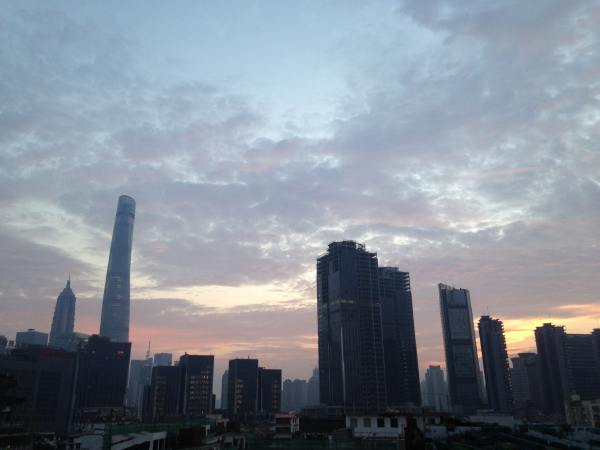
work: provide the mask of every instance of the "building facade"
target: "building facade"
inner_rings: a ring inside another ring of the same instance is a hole
[[[376,254],[366,251],[365,246],[352,241],[331,242],[326,253],[317,259],[317,301],[320,396],[321,403],[365,410],[376,411],[384,409],[386,405],[386,387],[379,290],[378,263]]]
[[[465,289],[459,289],[443,284],[438,285],[446,362],[448,385],[452,410],[458,414],[473,414],[482,404],[479,381],[479,366],[469,291]]]
[[[153,357],[153,362],[154,366],[171,366],[172,364],[172,354],[170,353],[155,353]]]
[[[234,359],[229,361],[228,376],[228,413],[234,417],[246,417],[256,415],[258,406],[258,359]]]
[[[442,368],[438,365],[430,365],[427,370],[423,382],[423,387],[422,396],[424,405],[432,407],[436,412],[445,412],[449,411],[449,400],[447,387]]]
[[[383,338],[386,388],[387,394],[387,404],[392,406],[407,405],[421,405],[421,399],[418,362],[411,291],[409,273],[400,271],[395,267],[379,267],[379,291],[381,307],[381,318]]]
[[[74,327],[76,300],[75,295],[70,286],[70,276],[65,287],[58,297],[55,306],[49,339],[49,345],[53,347],[64,348],[65,344],[65,340],[68,336],[72,336],[74,332]]]
[[[266,416],[270,416],[281,411],[282,379],[282,371],[279,369],[268,369],[260,367],[258,371],[258,383],[259,389],[258,396],[259,400],[258,411],[260,415]]]
[[[545,323],[542,327],[537,327],[535,331],[535,337],[541,376],[541,380],[543,411],[547,414],[551,414],[564,415],[564,403],[569,397],[570,393],[568,373],[565,350],[566,333],[564,327],[552,325],[551,323]]]
[[[507,350],[502,320],[494,319],[489,316],[482,316],[479,321],[478,325],[485,378],[485,382],[488,407],[496,412],[508,414],[512,412],[512,394]]]
[[[212,413],[212,397],[213,387],[214,359],[214,355],[190,355],[186,354],[180,357],[178,366],[180,367],[181,379],[181,399],[180,401],[183,414],[187,417],[202,417]]]
[[[512,366],[510,370],[513,395],[513,410],[516,417],[533,419],[538,416],[542,409],[541,376],[537,353],[519,353],[518,356],[511,358]]]
[[[114,342],[129,342],[130,302],[130,275],[132,244],[136,204],[134,199],[125,195],[119,197],[111,244],[103,299],[100,331],[100,335],[110,338]]]
[[[26,331],[16,332],[15,347],[18,348],[23,348],[29,346],[46,346],[48,342],[48,334],[43,332],[37,331],[34,329],[29,329]]]

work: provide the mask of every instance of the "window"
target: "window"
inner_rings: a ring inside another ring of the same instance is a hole
[[[385,422],[384,418],[380,417],[382,418],[377,418],[377,427],[380,428],[384,428],[385,426]]]
[[[390,420],[390,426],[393,428],[398,428],[399,424],[398,423],[398,418],[396,417],[392,417]]]
[[[363,418],[363,424],[365,428],[370,428],[371,426],[371,419],[369,418]]]
[[[351,418],[350,419],[350,427],[353,429],[357,427],[357,419],[353,417]]]

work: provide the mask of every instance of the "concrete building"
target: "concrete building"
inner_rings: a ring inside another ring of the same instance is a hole
[[[256,415],[258,408],[258,359],[234,359],[229,361],[228,376],[228,413],[233,417],[238,417],[242,418]]]
[[[187,417],[204,417],[212,412],[213,375],[214,373],[214,355],[190,355],[186,354],[180,357],[179,363],[181,378],[181,398],[180,402],[183,414]]]
[[[279,369],[268,369],[260,367],[258,371],[258,384],[259,388],[258,397],[259,401],[258,410],[259,415],[268,416],[281,412],[282,378],[282,371]]]
[[[510,370],[513,395],[513,411],[516,417],[532,419],[536,418],[542,410],[541,376],[537,353],[519,353],[518,356],[511,358],[512,366]]]
[[[485,382],[488,407],[494,411],[500,413],[510,414],[512,411],[512,395],[510,378],[508,357],[502,320],[494,319],[489,316],[482,316],[479,321],[478,325],[485,377]]]
[[[452,410],[457,414],[472,414],[482,406],[479,378],[479,366],[469,291],[465,289],[460,289],[442,284],[438,284],[446,364],[448,385]]]
[[[447,387],[442,368],[438,365],[430,365],[427,370],[423,382],[422,398],[423,396],[423,404],[431,407],[438,412],[445,412],[449,411],[449,399]]]
[[[225,370],[222,376],[221,381],[221,400],[220,398],[221,404],[220,408],[227,411],[228,405],[228,370]]]
[[[46,346],[48,342],[48,334],[43,332],[37,331],[34,329],[29,329],[26,331],[16,332],[15,347],[18,348],[23,348],[29,346]]]

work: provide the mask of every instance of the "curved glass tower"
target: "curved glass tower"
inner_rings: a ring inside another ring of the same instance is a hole
[[[130,293],[130,272],[133,230],[135,215],[135,200],[127,195],[123,195],[119,197],[111,244],[103,301],[100,331],[100,335],[110,338],[114,342],[129,342]]]

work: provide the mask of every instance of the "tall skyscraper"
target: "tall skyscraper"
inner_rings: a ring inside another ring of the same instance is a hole
[[[378,261],[375,253],[367,252],[365,246],[352,241],[342,241],[329,243],[328,252],[317,259],[317,299],[320,396],[321,403],[373,411],[380,411],[386,407],[385,370],[379,292]]]
[[[513,395],[513,407],[515,416],[525,418],[534,419],[542,409],[540,370],[538,360],[538,355],[535,353],[519,353],[517,357],[511,358],[512,366],[510,370]]]
[[[143,408],[148,410],[150,418],[155,421],[165,420],[180,415],[181,410],[180,405],[181,395],[181,372],[182,366],[159,365],[152,368],[151,382],[147,401],[150,403]]]
[[[510,413],[512,410],[512,395],[509,370],[508,357],[502,320],[494,319],[489,316],[482,316],[479,321],[478,325],[486,385],[487,399],[489,407],[497,412],[504,413]]]
[[[260,367],[258,371],[258,385],[259,389],[258,396],[259,402],[258,409],[259,413],[265,416],[271,415],[275,413],[279,413],[281,409],[282,379],[282,371],[279,369],[268,369]]]
[[[564,401],[569,398],[570,392],[565,351],[566,334],[563,326],[556,326],[546,322],[543,326],[535,328],[535,337],[540,367],[541,379],[543,409],[546,414],[553,414],[564,415]]]
[[[75,310],[76,298],[70,286],[70,275],[66,285],[66,286],[59,295],[57,299],[52,322],[49,340],[49,345],[55,347],[64,347],[63,343],[66,337],[72,335],[74,331]]]
[[[430,365],[427,369],[423,383],[423,390],[422,394],[423,400],[423,404],[432,407],[439,412],[447,412],[449,409],[449,404],[448,393],[443,371],[439,365]]]
[[[569,395],[578,395],[581,400],[593,400],[600,399],[600,366],[595,358],[594,339],[593,334],[575,334],[567,333],[565,341],[565,351],[567,366],[567,372],[569,383]]]
[[[380,267],[379,272],[379,278],[382,328],[385,362],[385,374],[388,405],[397,406],[405,404],[421,405],[421,399],[418,362],[409,272],[400,272],[397,267]]]
[[[230,415],[235,417],[252,416],[257,413],[258,387],[258,359],[234,359],[229,361],[228,376],[228,411]]]
[[[179,366],[181,370],[181,380],[180,387],[181,395],[180,406],[184,414],[188,417],[203,417],[212,412],[212,395],[213,387],[214,355],[192,355],[184,354],[179,361]]]
[[[228,370],[225,370],[222,376],[221,381],[221,409],[226,410],[227,410],[228,406],[228,374],[229,374]]]
[[[129,342],[130,302],[130,272],[133,232],[136,205],[134,199],[125,195],[119,197],[112,238],[103,299],[100,331],[100,335],[110,338],[114,342]]]
[[[479,368],[469,290],[460,289],[439,283],[439,295],[448,382],[449,391],[452,410],[458,414],[472,414],[482,405],[479,382]]]
[[[308,406],[314,406],[320,404],[319,397],[319,372],[318,368],[314,368],[311,378],[307,381],[307,397],[306,401]]]

